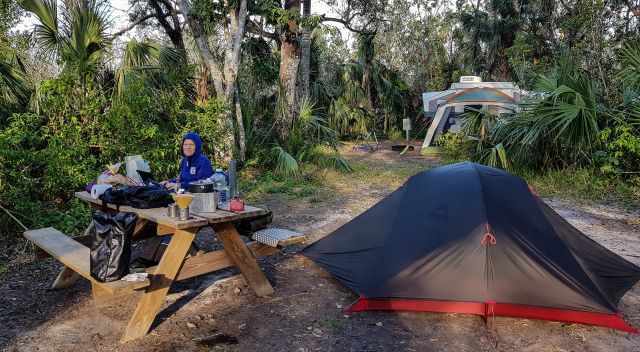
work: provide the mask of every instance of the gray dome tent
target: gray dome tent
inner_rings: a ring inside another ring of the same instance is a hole
[[[598,244],[573,227],[530,191],[525,181],[504,171],[472,163],[467,162],[445,166],[421,173],[410,178],[404,185],[373,207],[329,235],[306,248],[303,253],[336,277],[340,282],[361,296],[349,311],[380,310],[401,310],[464,313],[486,316],[508,316],[582,323],[603,326],[631,332],[637,331],[618,315],[617,305],[622,296],[640,279],[640,268]]]

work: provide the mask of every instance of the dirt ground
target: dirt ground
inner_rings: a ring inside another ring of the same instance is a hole
[[[0,279],[0,350],[13,351],[310,351],[527,351],[640,351],[640,336],[590,326],[498,317],[489,328],[480,317],[454,314],[368,312],[345,316],[342,310],[357,298],[298,253],[302,247],[294,247],[259,262],[276,289],[270,298],[257,298],[237,275],[222,279],[215,274],[183,282],[173,289],[150,335],[140,340],[125,344],[117,342],[134,307],[134,297],[98,307],[92,302],[88,283],[82,282],[70,289],[55,291],[46,290],[60,266],[51,260],[43,262],[14,262]],[[372,153],[348,152],[347,157],[362,170],[366,168],[365,177],[346,176],[333,180],[331,197],[292,200],[280,195],[270,195],[262,201],[275,213],[275,225],[299,230],[309,235],[309,243],[321,238],[380,200],[405,180],[395,174],[383,174],[390,168],[403,170],[405,176],[438,163],[435,159],[423,158],[412,152],[402,157],[388,149]],[[548,199],[548,203],[575,226],[594,239],[640,266],[640,211],[631,212],[611,205],[578,206],[567,201]],[[620,308],[631,325],[640,326],[640,285],[636,285],[621,301]]]

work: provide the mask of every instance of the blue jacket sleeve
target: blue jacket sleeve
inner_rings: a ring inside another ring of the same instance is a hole
[[[205,179],[210,177],[214,174],[213,173],[212,165],[208,158],[202,156],[200,160],[200,163],[196,177],[197,180]]]
[[[178,179],[182,173],[183,171],[184,166],[182,165],[186,162],[184,161],[186,160],[182,159],[179,166],[179,170],[178,174],[179,176],[168,180],[168,182],[175,183],[177,183]]]
[[[190,184],[192,182],[200,180],[205,179],[213,175],[213,171],[211,163],[206,157],[202,156],[191,165],[196,168],[196,175],[190,174],[190,167],[184,166],[184,169],[181,173],[180,187],[186,189]]]

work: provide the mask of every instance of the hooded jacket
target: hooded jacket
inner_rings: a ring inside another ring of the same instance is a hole
[[[180,171],[178,180],[180,183],[180,187],[186,189],[191,182],[208,178],[213,175],[213,171],[211,162],[206,156],[202,155],[202,141],[199,135],[194,132],[189,132],[184,135],[181,145],[181,150],[183,158],[180,164]],[[183,148],[184,143],[187,139],[192,140],[195,145],[195,151],[193,155],[189,157],[185,156]]]

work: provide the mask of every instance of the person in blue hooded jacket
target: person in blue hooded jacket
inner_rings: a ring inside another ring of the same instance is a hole
[[[199,135],[195,132],[189,132],[184,135],[181,148],[183,157],[180,164],[180,172],[178,178],[162,182],[168,189],[175,189],[178,182],[179,182],[181,188],[186,189],[191,182],[205,179],[211,177],[213,174],[212,164],[208,158],[202,154],[202,141]]]

